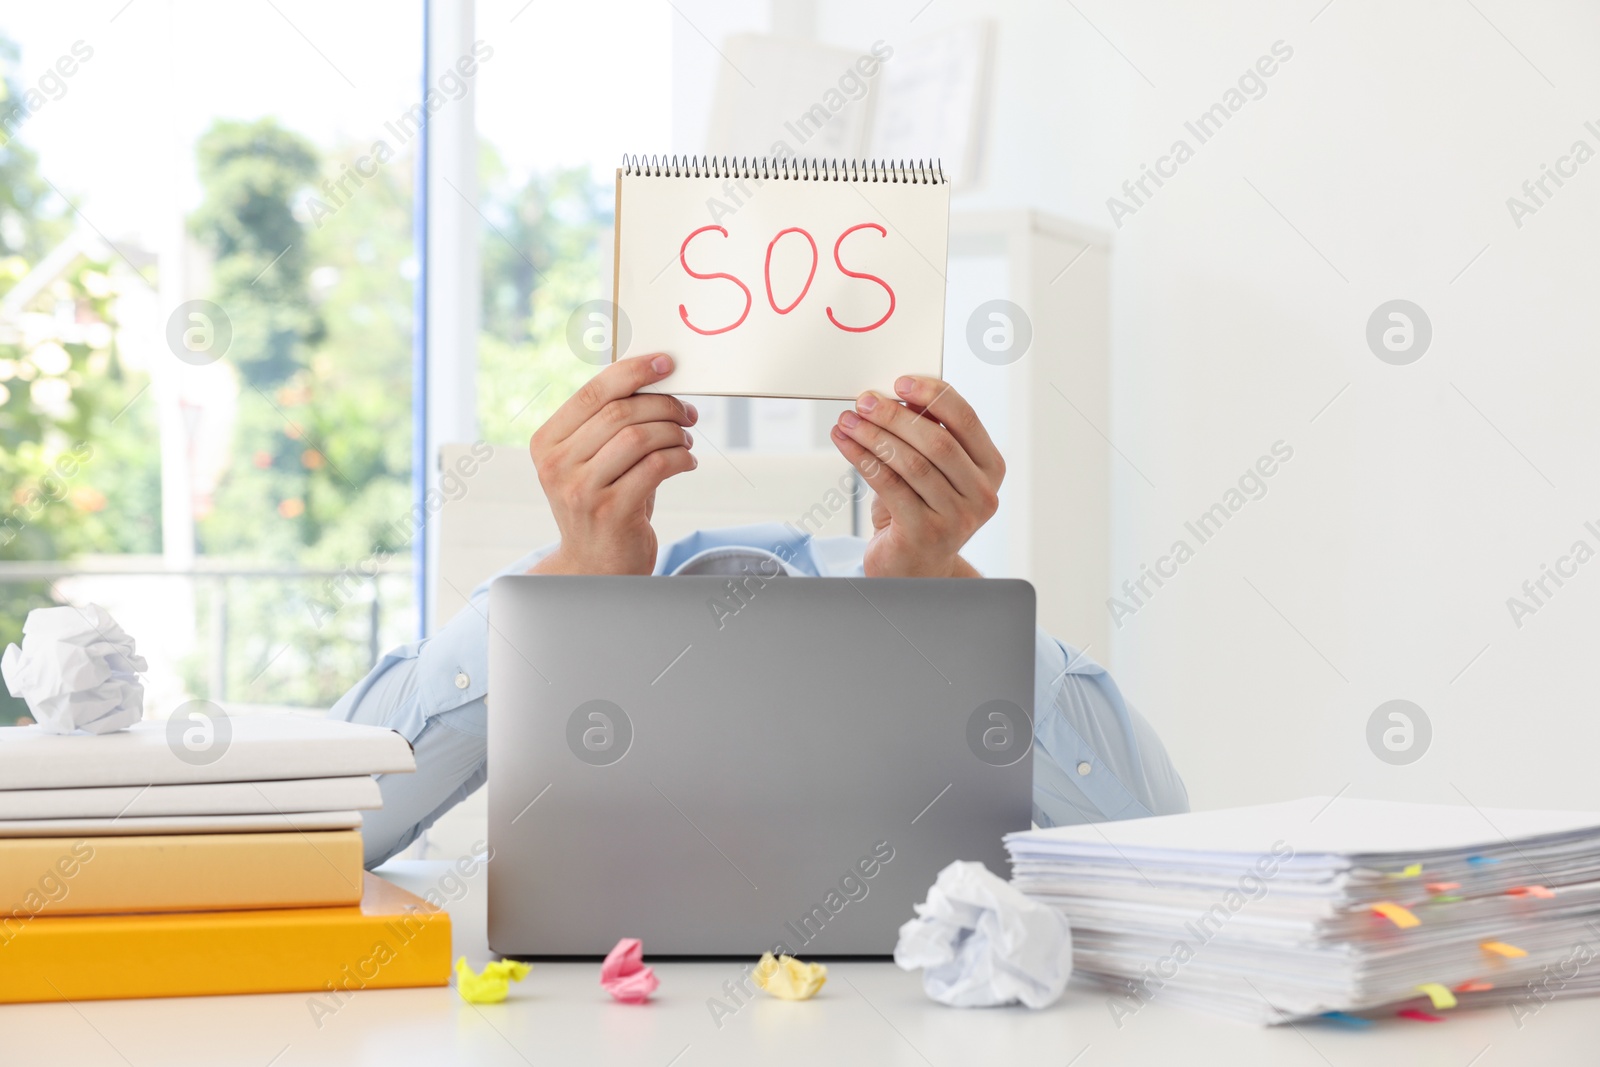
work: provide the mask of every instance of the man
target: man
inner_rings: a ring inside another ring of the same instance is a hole
[[[787,576],[981,577],[958,551],[995,512],[1006,464],[970,405],[946,383],[927,377],[902,377],[894,384],[898,399],[866,392],[831,431],[832,442],[874,491],[872,538],[815,538],[778,524],[703,532],[661,549],[650,523],[656,488],[668,477],[697,467],[690,428],[698,412],[670,395],[637,393],[671,374],[670,356],[654,355],[626,358],[601,370],[538,429],[529,447],[561,540],[522,559],[501,573],[570,574],[783,574]],[[391,651],[330,712],[330,717],[396,728],[414,745],[417,767],[415,774],[379,776],[384,808],[366,815],[363,830],[368,867],[394,855],[486,781],[487,581],[437,636]],[[1086,657],[1038,630],[1035,639],[1034,820],[1044,827],[1187,811],[1187,793],[1153,729],[1125,701],[1109,674]]]

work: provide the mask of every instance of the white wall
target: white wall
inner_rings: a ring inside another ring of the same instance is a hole
[[[1179,4],[903,2],[820,1],[816,25],[821,40],[853,46],[892,42],[985,14],[999,21],[989,174],[956,208],[1034,206],[1113,230],[1114,421],[1115,569],[1119,582],[1153,561],[1276,440],[1293,446],[1293,459],[1118,632],[1113,660],[1120,683],[1163,733],[1199,807],[1341,791],[1483,805],[1600,807],[1600,782],[1590,768],[1600,731],[1593,709],[1600,561],[1591,562],[1518,630],[1505,600],[1580,537],[1600,548],[1582,522],[1600,517],[1590,464],[1600,442],[1592,300],[1600,273],[1591,245],[1600,217],[1600,160],[1591,161],[1518,230],[1504,201],[1580,137],[1600,151],[1597,69],[1600,11],[1575,3],[1419,3]],[[1280,39],[1294,56],[1139,212],[1115,228],[1105,200],[1186,132],[1183,128]],[[1364,342],[1368,315],[1393,297],[1418,302],[1434,324],[1431,350],[1409,367],[1380,363]],[[1368,716],[1391,697],[1416,701],[1434,725],[1431,750],[1408,767],[1380,763],[1364,740]]]

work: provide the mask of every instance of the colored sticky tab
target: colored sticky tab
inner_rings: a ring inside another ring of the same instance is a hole
[[[1505,891],[1508,895],[1534,897],[1542,899],[1554,899],[1555,893],[1547,887],[1535,885],[1513,887]]]
[[[1397,872],[1389,872],[1386,877],[1397,879],[1406,879],[1418,877],[1422,871],[1422,865],[1419,863],[1414,863]]]
[[[1457,999],[1449,988],[1439,983],[1424,983],[1417,986],[1417,990],[1428,996],[1434,1008],[1443,1010],[1456,1007]]]
[[[1439,894],[1448,892],[1460,888],[1460,883],[1454,882],[1434,882],[1425,884],[1425,888],[1431,893]]]
[[[810,999],[820,990],[826,981],[827,969],[823,964],[806,963],[787,955],[775,957],[770,953],[764,953],[758,962],[752,975],[753,981],[757,986],[773,996],[786,1000],[797,1001]]]
[[[1467,862],[1475,866],[1498,864],[1500,860],[1494,857],[1480,856],[1468,857]]]
[[[1372,1020],[1341,1011],[1331,1011],[1322,1014],[1321,1018],[1340,1023],[1353,1028],[1366,1028],[1372,1025]]]
[[[619,1002],[630,1004],[643,1004],[660,984],[651,967],[642,965],[642,942],[635,938],[623,938],[608,954],[602,964],[600,975],[600,985]]]
[[[1493,983],[1480,980],[1470,980],[1459,984],[1455,987],[1455,991],[1463,993],[1474,992],[1482,992],[1492,990],[1494,987]]]
[[[1445,1021],[1443,1018],[1418,1009],[1404,1009],[1395,1013],[1399,1017],[1421,1022],[1437,1023]]]
[[[1439,903],[1459,902],[1465,898],[1458,895],[1447,895],[1434,896],[1433,901]]]
[[[1528,955],[1526,951],[1514,945],[1498,941],[1481,942],[1480,948],[1487,952],[1507,958],[1522,958]]]
[[[1414,927],[1420,924],[1420,920],[1409,910],[1403,906],[1392,902],[1377,902],[1370,907],[1372,911],[1388,919],[1396,926],[1403,929]]]
[[[510,983],[524,979],[532,969],[529,965],[511,960],[502,960],[489,963],[480,974],[472,971],[463,955],[456,963],[457,989],[461,997],[470,1004],[486,1004],[503,1002],[507,997]]]

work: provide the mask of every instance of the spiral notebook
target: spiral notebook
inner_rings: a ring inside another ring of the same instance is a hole
[[[942,376],[945,281],[950,187],[936,162],[662,159],[629,157],[617,172],[614,300],[617,310],[612,335],[612,359],[658,351],[673,355],[677,368],[654,391],[684,394],[850,399],[871,388],[892,396],[893,381],[902,374]]]

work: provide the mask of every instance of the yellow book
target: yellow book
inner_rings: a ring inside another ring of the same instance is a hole
[[[0,839],[0,946],[19,919],[86,914],[230,910],[285,907],[316,907],[357,904],[362,897],[363,851],[359,830],[338,831]]]
[[[359,906],[170,914],[34,917],[12,929],[9,942],[0,946],[0,1003],[293,992],[317,993],[324,1011],[331,1014],[354,992],[370,989],[447,985],[451,960],[450,916],[406,891],[368,873]]]

